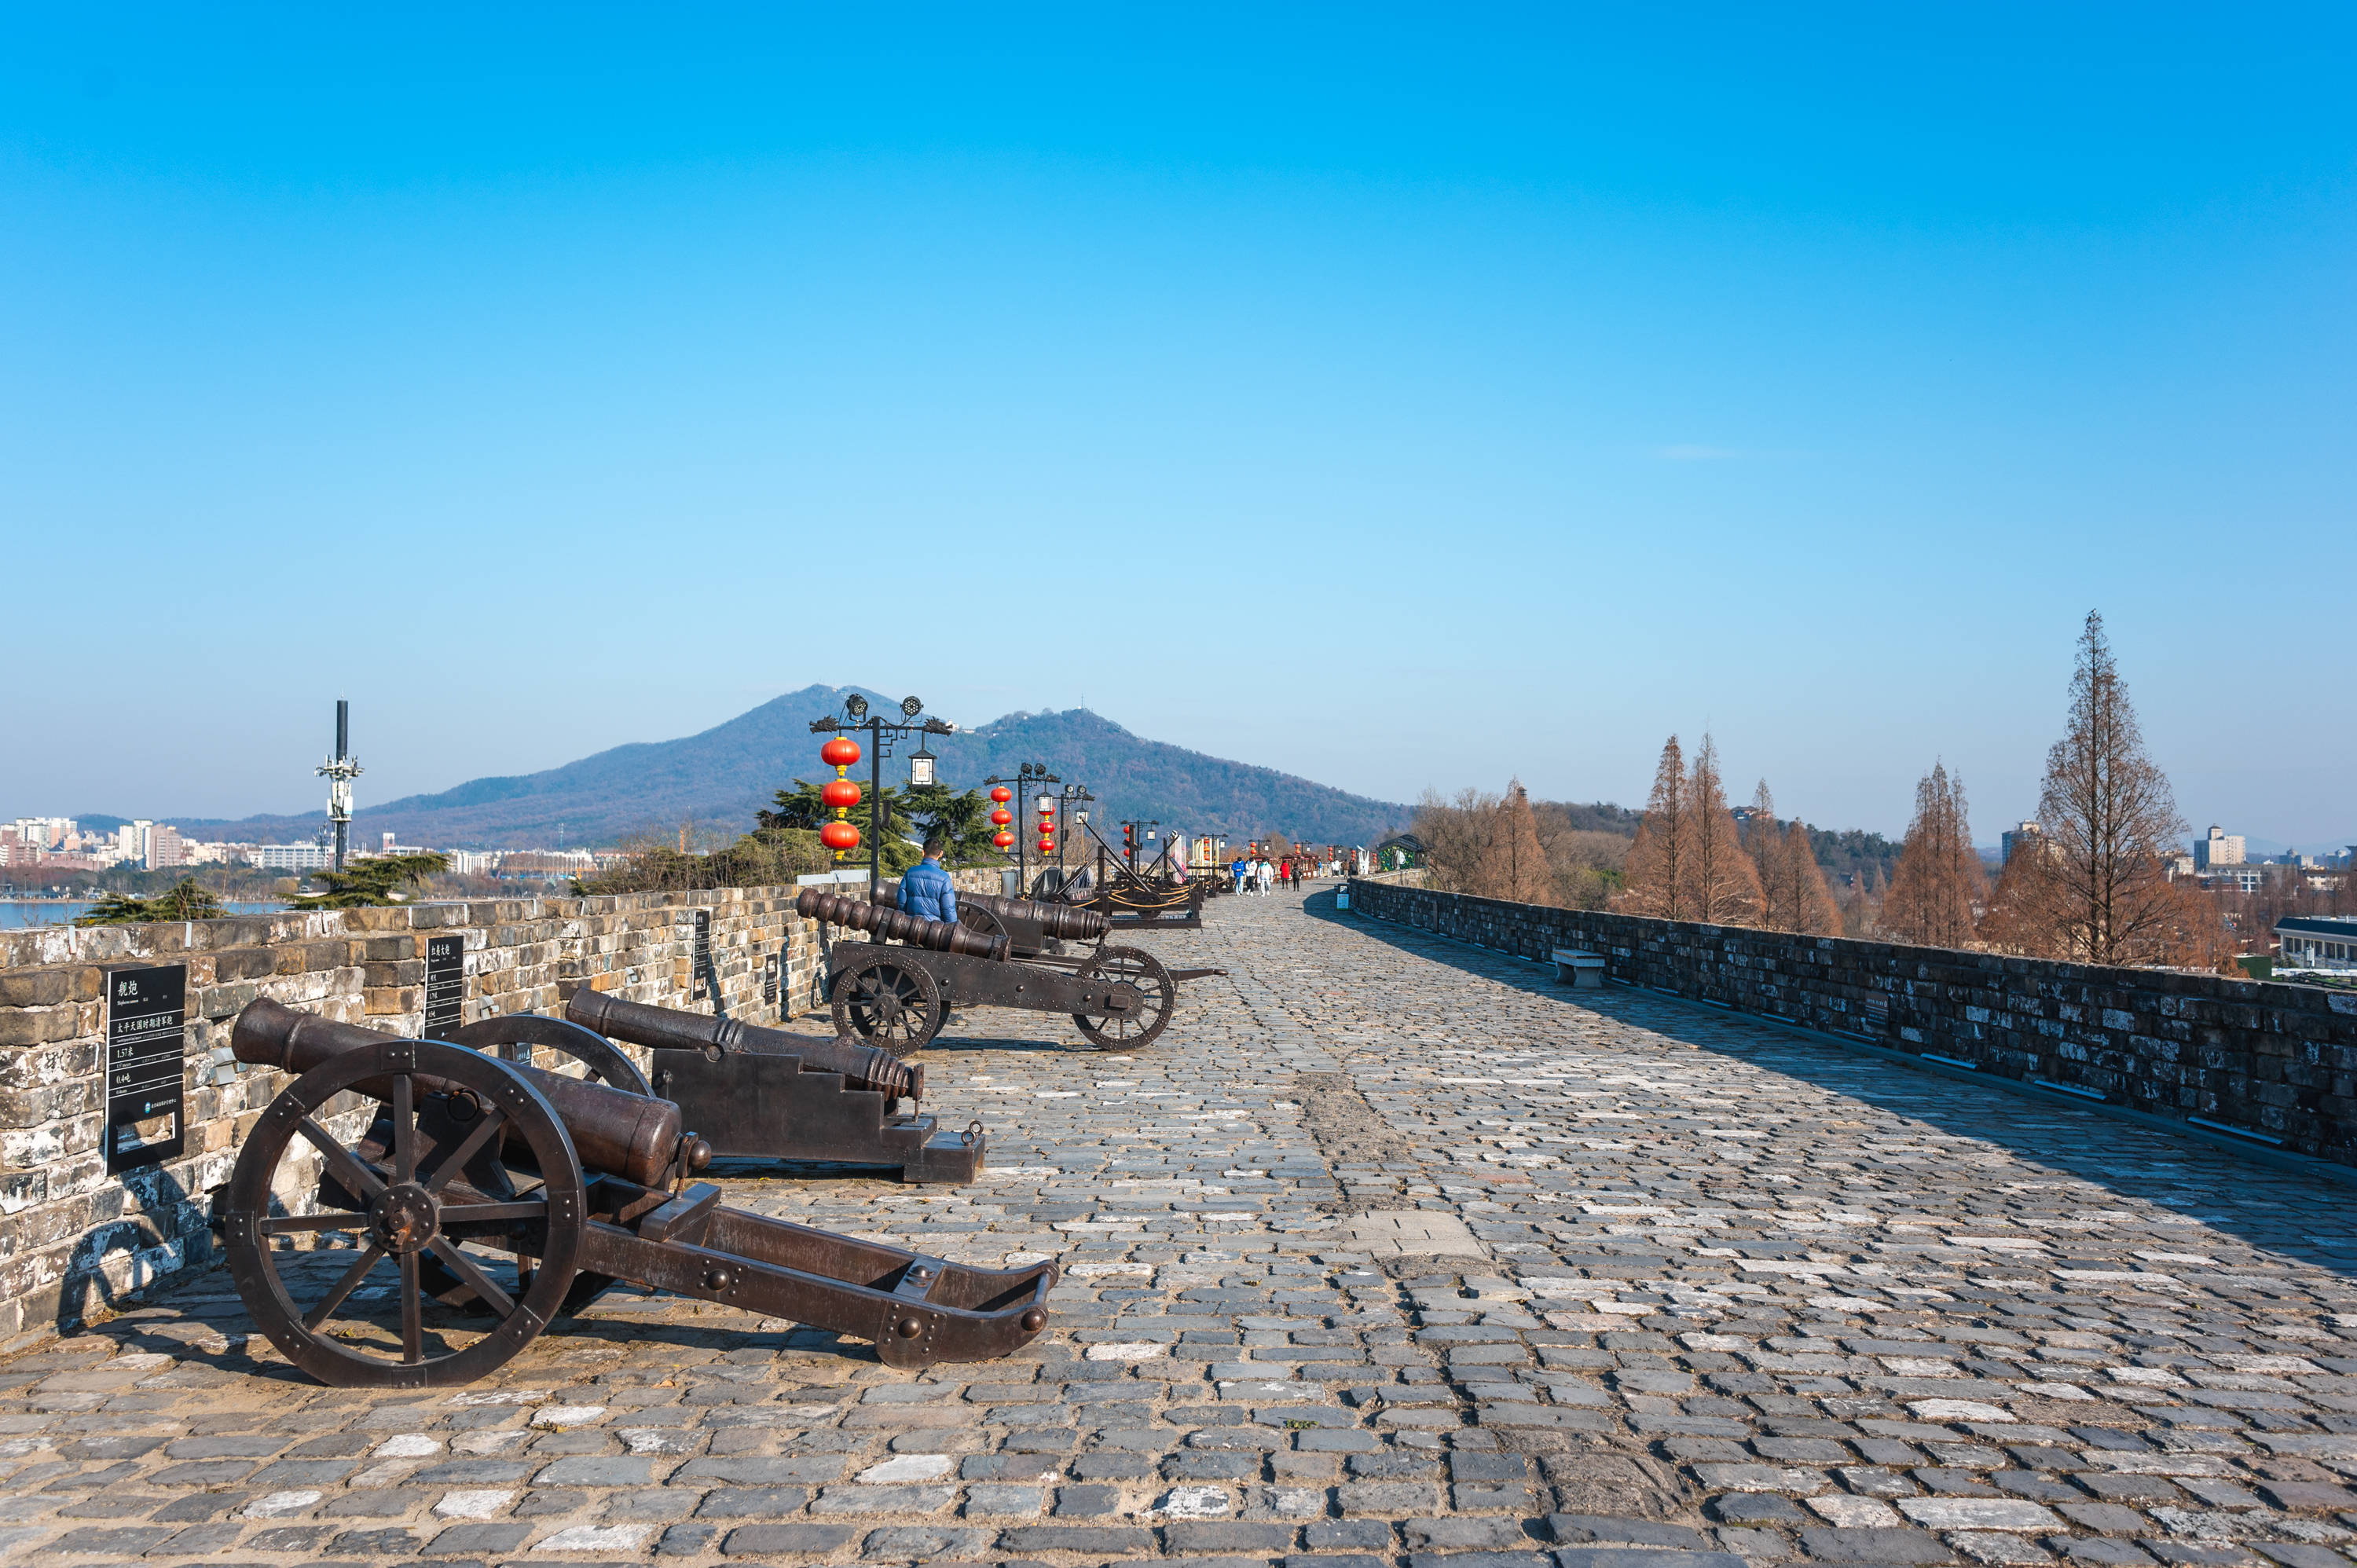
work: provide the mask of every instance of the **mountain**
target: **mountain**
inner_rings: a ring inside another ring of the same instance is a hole
[[[448,790],[362,808],[353,814],[353,841],[365,844],[392,831],[404,843],[471,848],[601,845],[686,822],[739,832],[792,779],[827,778],[809,722],[839,712],[845,694],[857,689],[878,712],[892,713],[898,702],[867,689],[813,685],[777,698],[699,735],[671,741],[624,745],[541,773],[475,779]],[[1095,794],[1092,821],[1108,828],[1119,819],[1155,819],[1170,828],[1244,837],[1273,828],[1300,840],[1370,844],[1407,823],[1412,808],[1356,796],[1269,768],[1227,760],[1141,737],[1085,709],[1009,714],[972,731],[931,740],[942,781],[961,789],[1034,762]],[[187,835],[271,842],[307,841],[321,828],[322,813],[237,820],[172,819]],[[888,784],[906,779],[906,742],[884,766]]]

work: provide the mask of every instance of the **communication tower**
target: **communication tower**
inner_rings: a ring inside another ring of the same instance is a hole
[[[335,751],[315,772],[331,780],[328,814],[334,834],[334,867],[339,873],[345,869],[352,799],[351,779],[364,770],[349,750],[349,702],[339,698],[336,706]]]

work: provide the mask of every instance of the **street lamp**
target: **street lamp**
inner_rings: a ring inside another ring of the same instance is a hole
[[[849,806],[857,803],[857,788],[843,776],[858,758],[860,749],[844,732],[867,732],[871,778],[867,797],[870,807],[869,845],[870,901],[877,897],[880,886],[880,853],[883,826],[881,762],[890,755],[893,743],[909,736],[945,736],[956,733],[956,726],[938,718],[923,716],[922,700],[912,695],[900,702],[901,721],[869,715],[869,703],[856,691],[845,696],[842,719],[831,716],[811,721],[811,733],[834,736],[822,750],[822,759],[837,768],[837,780],[823,790],[823,800],[836,811],[836,821],[827,824],[821,837],[842,858],[858,845],[859,832],[845,820]],[[931,782],[934,759],[920,739],[918,752],[909,757],[911,783]],[[920,780],[916,777],[920,767],[928,777]]]
[[[1022,837],[1008,831],[1014,819],[1008,804],[1019,807],[1036,786],[1063,782],[1041,763],[1023,763],[1012,780],[994,775],[983,782],[995,786],[990,798],[1000,806],[992,815],[992,822],[1001,827],[1000,840],[1012,839],[1016,850],[1017,876],[1017,897],[1028,897],[1028,860]],[[1039,846],[1042,856],[1052,844],[1044,807],[1055,798],[1043,792],[1039,796],[1043,817],[1039,824]],[[999,820],[1003,814],[1008,819],[1003,823]]]

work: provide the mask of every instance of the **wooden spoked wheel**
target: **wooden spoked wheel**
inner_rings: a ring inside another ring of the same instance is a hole
[[[486,1375],[530,1342],[561,1309],[574,1279],[586,1216],[584,1174],[568,1133],[547,1101],[519,1073],[497,1059],[452,1043],[388,1040],[375,1048],[349,1050],[300,1077],[273,1101],[248,1135],[229,1183],[221,1217],[228,1267],[253,1322],[296,1366],[329,1386],[409,1388],[460,1385]],[[429,1257],[490,1305],[491,1324],[470,1319],[460,1332],[429,1321],[421,1270]],[[291,1215],[274,1201],[283,1165],[305,1144],[323,1158],[317,1213]],[[383,1109],[358,1147],[348,1147],[323,1126],[319,1114],[339,1094],[354,1090],[382,1101]],[[463,1243],[472,1240],[534,1260],[510,1292]],[[350,1235],[352,1250],[282,1251],[280,1238]]]
[[[1132,983],[1146,997],[1146,1011],[1140,1015],[1112,1014],[1095,1016],[1076,1013],[1071,1016],[1085,1037],[1101,1048],[1117,1051],[1150,1046],[1162,1033],[1175,1009],[1178,985],[1166,967],[1151,954],[1141,950],[1121,947],[1104,947],[1077,972],[1082,980]]]
[[[518,1014],[479,1020],[452,1031],[450,1041],[472,1048],[546,1047],[583,1063],[589,1079],[645,1097],[653,1091],[637,1064],[602,1035],[565,1019],[533,1014]],[[508,1059],[530,1061],[529,1051],[522,1056],[508,1056]]]
[[[918,1052],[940,1032],[945,1018],[943,1000],[934,977],[923,968],[887,959],[869,962],[838,975],[831,990],[833,1018],[837,1033],[852,1032],[901,1058]]]

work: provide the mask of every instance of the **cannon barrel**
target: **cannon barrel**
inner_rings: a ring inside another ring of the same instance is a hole
[[[974,905],[1000,918],[1037,922],[1042,935],[1050,938],[1093,941],[1104,937],[1111,928],[1108,918],[1101,912],[1078,906],[986,895],[960,893],[956,896],[961,905]]]
[[[952,923],[929,919],[887,906],[808,888],[798,895],[794,908],[798,915],[866,931],[879,938],[899,940],[912,947],[996,960],[1007,959],[1010,943],[1006,936],[986,936]]]
[[[586,1169],[617,1175],[644,1187],[662,1185],[682,1146],[682,1113],[674,1103],[519,1064],[506,1063],[540,1090],[565,1125]],[[302,1074],[350,1050],[375,1047],[400,1037],[296,1010],[265,998],[250,1003],[235,1018],[231,1038],[232,1054],[242,1062]],[[355,1086],[361,1092],[389,1101],[393,1087],[384,1079],[369,1079]],[[426,1074],[419,1077],[428,1092],[445,1092],[450,1087]]]
[[[922,1095],[922,1069],[874,1047],[857,1045],[840,1037],[803,1036],[705,1015],[630,1002],[583,986],[567,1002],[566,1018],[603,1035],[651,1048],[743,1050],[799,1055],[805,1069],[843,1074],[848,1088],[882,1091],[888,1096],[916,1099]]]

